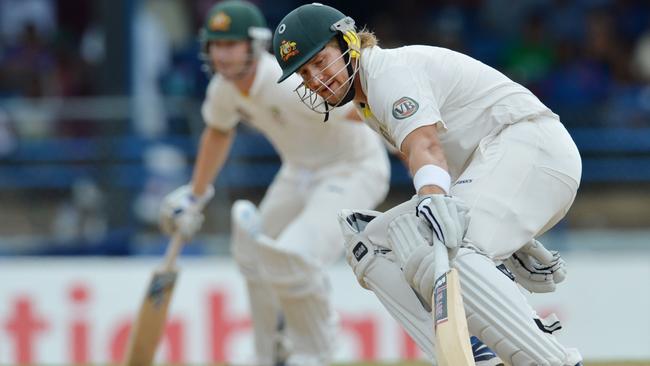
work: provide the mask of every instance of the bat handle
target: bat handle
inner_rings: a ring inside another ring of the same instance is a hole
[[[181,235],[177,234],[174,234],[166,250],[164,262],[163,267],[164,270],[169,270],[173,268],[175,261],[177,257],[180,252],[183,245],[183,241]]]
[[[441,242],[435,239],[433,244],[434,250],[434,260],[435,266],[434,270],[435,274],[435,279],[437,279],[450,270],[449,257],[448,250],[446,246]]]

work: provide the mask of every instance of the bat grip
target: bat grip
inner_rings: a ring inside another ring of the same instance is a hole
[[[435,279],[437,279],[444,274],[450,270],[448,249],[443,243],[435,239],[433,244],[434,250],[434,265]]]
[[[168,270],[173,269],[176,258],[180,252],[182,247],[183,243],[182,237],[178,234],[174,234],[166,250],[164,262],[163,267],[164,270]]]

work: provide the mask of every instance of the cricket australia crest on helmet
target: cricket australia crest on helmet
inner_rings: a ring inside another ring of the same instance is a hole
[[[221,11],[212,16],[209,20],[208,26],[211,31],[220,31],[224,32],[229,30],[232,21],[230,16],[228,16],[225,12]]]
[[[405,96],[399,99],[393,103],[392,110],[392,114],[394,118],[399,119],[404,119],[409,117],[415,114],[419,108],[419,104],[413,99]]]
[[[282,40],[279,49],[279,53],[282,60],[286,62],[287,61],[292,57],[300,53],[298,49],[297,48],[297,43],[293,41]]]

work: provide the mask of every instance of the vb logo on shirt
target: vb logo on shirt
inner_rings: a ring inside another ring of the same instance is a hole
[[[393,104],[392,111],[393,117],[397,119],[404,119],[413,115],[419,109],[419,105],[416,101],[411,98],[407,97],[402,97]]]

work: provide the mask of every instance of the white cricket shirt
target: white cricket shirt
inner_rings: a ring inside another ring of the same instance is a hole
[[[367,158],[377,159],[378,164],[385,164],[385,148],[376,135],[363,123],[346,120],[344,116],[353,108],[352,104],[332,110],[328,121],[323,123],[324,116],[308,109],[300,100],[293,90],[303,81],[295,74],[280,84],[275,83],[281,74],[281,69],[272,55],[265,52],[260,58],[255,79],[248,95],[244,95],[231,83],[216,74],[210,81],[202,108],[202,116],[207,125],[225,131],[232,129],[241,120],[246,121],[263,133],[273,145],[283,161],[299,167],[316,168],[343,161],[348,163]]]
[[[480,141],[486,136],[497,133],[506,125],[543,115],[559,118],[527,89],[511,80],[496,70],[470,57],[448,49],[429,46],[408,46],[395,49],[383,49],[376,47],[362,49],[361,63],[359,73],[362,87],[367,97],[368,105],[360,106],[367,123],[391,144],[399,149],[406,135],[421,126],[436,124],[452,178],[457,178]]]

